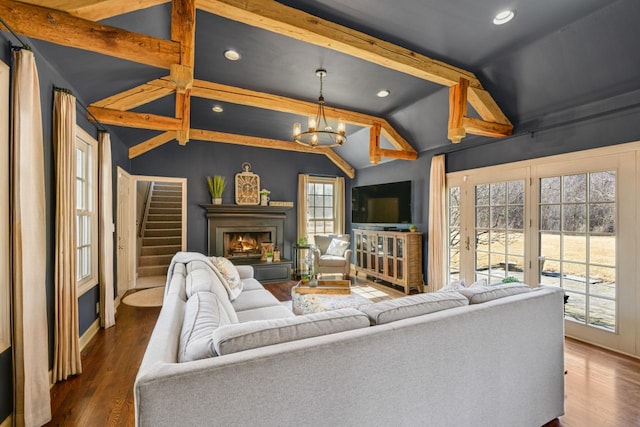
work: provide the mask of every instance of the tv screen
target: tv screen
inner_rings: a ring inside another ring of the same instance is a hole
[[[411,212],[412,181],[398,182],[356,187],[352,187],[352,223],[385,223],[389,224],[412,223]]]

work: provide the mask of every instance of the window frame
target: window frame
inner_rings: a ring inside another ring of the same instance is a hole
[[[81,127],[76,125],[76,139],[75,143],[76,151],[79,147],[88,154],[87,161],[89,165],[87,179],[88,177],[89,200],[90,206],[88,210],[82,212],[83,216],[88,216],[90,224],[90,235],[92,238],[89,243],[90,263],[89,274],[81,279],[76,276],[76,282],[78,289],[78,296],[82,295],[97,285],[99,272],[98,263],[98,248],[99,244],[98,227],[98,194],[99,190],[98,173],[98,142]],[[80,261],[77,256],[78,252],[78,236],[76,236],[76,249],[75,253],[77,265],[75,269],[79,268]],[[76,221],[78,220],[78,209],[76,204]],[[78,232],[78,227],[76,222],[76,233]],[[77,165],[75,165],[76,169],[76,178],[77,176]],[[77,184],[75,190],[77,192]]]
[[[0,60],[0,116],[0,170],[5,171],[0,180],[0,354],[11,346],[11,276],[10,253],[11,249],[10,230],[10,190],[9,183],[10,179],[9,144],[9,122],[10,100],[9,88],[10,82],[10,67]]]
[[[310,185],[321,184],[329,184],[333,186],[332,200],[333,204],[332,209],[332,216],[331,220],[333,223],[333,229],[329,232],[325,231],[321,233],[319,232],[311,232],[307,224],[311,221],[310,212],[311,207],[316,207],[315,204],[306,203],[305,222],[307,225],[307,234],[309,243],[314,244],[313,237],[316,234],[338,234],[342,232],[340,230],[336,230],[337,224],[344,223],[344,215],[345,215],[344,211],[338,212],[337,208],[338,204],[337,195],[338,177],[328,177],[308,176],[307,186],[304,191],[305,200],[309,200],[310,194],[308,190]],[[323,218],[321,221],[326,222],[327,218]],[[341,214],[343,218],[338,218]]]

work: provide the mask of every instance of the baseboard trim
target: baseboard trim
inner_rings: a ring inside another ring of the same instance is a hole
[[[81,352],[96,334],[100,328],[100,317],[93,322],[85,332],[79,339],[80,350]]]
[[[12,422],[12,414],[8,414],[10,415],[0,424],[0,427],[10,427],[13,425]]]

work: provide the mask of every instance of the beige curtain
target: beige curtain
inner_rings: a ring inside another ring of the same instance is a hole
[[[309,175],[305,174],[298,174],[298,197],[297,218],[298,216],[297,236],[298,238],[303,237],[307,237],[307,207],[306,190],[308,183]]]
[[[432,158],[430,177],[429,206],[428,247],[428,261],[427,284],[432,291],[442,288],[444,284],[445,269],[446,235],[445,216],[446,208],[445,204],[446,196],[445,171],[445,155],[437,155]]]
[[[344,234],[345,230],[345,219],[346,215],[345,208],[345,181],[343,177],[337,177],[335,184],[335,209],[336,213],[334,227],[334,233],[339,234]]]
[[[75,185],[76,169],[75,164],[76,148],[76,98],[71,94],[56,90],[54,95],[53,134],[56,175],[55,268],[55,321],[53,377],[55,381],[66,380],[69,376],[82,372],[80,355],[78,313],[78,300],[76,272],[76,196]]]
[[[48,342],[46,294],[46,234],[44,161],[39,82],[33,52],[23,49],[14,52],[12,111],[12,239],[13,323],[14,400],[15,426],[39,426],[51,420],[48,367]]]
[[[100,243],[99,260],[99,272],[101,315],[101,327],[108,328],[115,325],[114,294],[113,259],[113,237],[114,229],[112,205],[112,179],[111,148],[110,135],[106,132],[99,132],[99,174],[100,178],[99,195],[100,204],[99,223],[99,239]]]

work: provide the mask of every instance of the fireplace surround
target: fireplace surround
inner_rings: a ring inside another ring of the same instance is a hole
[[[284,228],[287,212],[291,207],[232,205],[202,205],[206,210],[208,229],[208,239],[207,250],[209,256],[223,256],[230,259],[236,265],[253,265],[256,279],[262,282],[269,282],[289,280],[290,276],[291,261],[284,258],[279,262],[267,262],[261,261],[263,243],[271,242],[274,248],[283,251],[285,246],[284,235]]]

